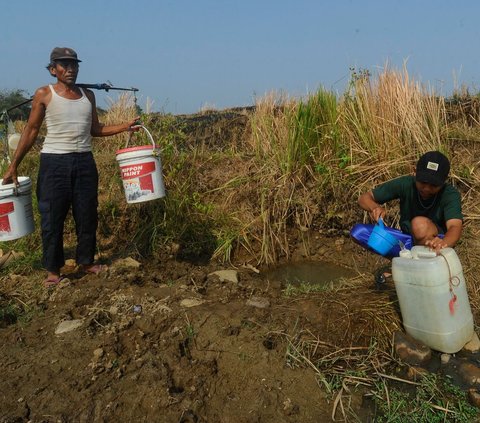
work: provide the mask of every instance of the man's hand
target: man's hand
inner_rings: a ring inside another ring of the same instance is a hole
[[[128,123],[128,131],[133,132],[137,132],[142,127],[142,123],[139,116],[138,116]]]
[[[9,167],[3,177],[2,184],[3,185],[5,185],[13,183],[16,185],[18,185],[17,173],[16,169],[11,169],[13,168]]]

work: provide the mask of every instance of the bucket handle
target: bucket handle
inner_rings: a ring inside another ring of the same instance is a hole
[[[151,134],[148,129],[144,126],[143,125],[139,125],[147,134],[149,137],[152,143],[154,150],[156,147],[156,145],[154,140]],[[129,135],[124,148],[127,148],[129,143],[130,142],[133,135],[133,131],[131,131],[130,130]]]
[[[377,222],[378,225],[383,229],[384,229],[384,223],[382,217],[379,217],[378,221]]]

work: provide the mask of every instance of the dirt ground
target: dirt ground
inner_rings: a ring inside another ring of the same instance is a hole
[[[347,238],[315,235],[309,249],[315,253],[308,258],[348,265],[361,277],[352,280],[360,288],[353,298],[350,288],[340,295],[330,292],[291,297],[284,296],[282,282],[266,280],[248,262],[239,262],[228,266],[218,263],[201,266],[179,261],[170,256],[156,262],[137,263],[127,260],[111,262],[107,275],[84,275],[73,264],[62,269],[68,278],[61,286],[48,290],[42,287],[43,272],[26,277],[12,274],[1,282],[19,299],[26,290],[33,296],[33,316],[26,321],[2,321],[0,351],[0,422],[314,422],[331,421],[332,399],[321,386],[315,372],[307,366],[295,366],[287,359],[288,339],[309,331],[330,346],[369,346],[372,326],[351,308],[376,296],[368,280],[369,269],[381,260],[364,253]],[[364,422],[372,412],[364,406],[361,393],[351,396],[350,404]],[[64,320],[80,320],[81,326],[70,332],[55,335],[56,327]],[[238,282],[223,281],[211,272],[234,268],[238,273]],[[305,259],[305,247],[298,246],[295,260]]]
[[[72,262],[61,271],[68,277],[58,287],[48,290],[41,285],[46,273],[40,271],[27,275],[10,274],[1,278],[0,304],[5,311],[13,303],[12,313],[0,314],[0,423],[113,422],[198,423],[313,422],[342,421],[373,421],[376,411],[364,388],[370,367],[365,364],[370,359],[378,372],[389,373],[382,365],[391,361],[381,353],[390,349],[393,331],[401,328],[400,316],[391,291],[374,291],[373,272],[388,261],[359,248],[342,230],[325,231],[313,225],[289,241],[292,261],[311,260],[336,264],[350,269],[355,275],[322,292],[288,296],[282,281],[265,279],[263,269],[259,273],[254,259],[245,252],[236,254],[230,265],[212,260],[206,264],[194,264],[174,255],[174,249],[158,253],[158,259],[137,262],[127,257],[118,257],[104,253],[100,260],[110,267],[104,275],[85,275]],[[247,127],[244,114],[231,112],[239,127],[221,123],[214,132],[209,123],[216,116],[207,114],[207,122],[200,120],[196,138],[208,149],[222,149],[217,140],[234,139],[240,145]],[[200,188],[222,186],[233,177],[239,163],[222,163],[216,172],[207,165],[196,181]],[[321,361],[325,367],[321,372],[344,375],[352,370],[349,386],[337,385],[331,393],[318,367]],[[236,270],[238,281],[223,280],[212,273],[221,270]],[[78,323],[78,327],[68,332],[57,334],[61,322]],[[236,197],[235,208],[243,205],[248,213],[248,203]],[[369,351],[381,351],[373,358]],[[117,242],[103,239],[104,244]],[[339,403],[339,390],[344,395]]]

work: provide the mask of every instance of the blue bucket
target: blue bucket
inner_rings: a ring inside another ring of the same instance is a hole
[[[384,226],[383,220],[381,218],[378,220],[378,224],[374,227],[372,232],[368,239],[368,246],[378,253],[384,256],[388,254],[394,246],[398,245],[398,239],[387,231]]]

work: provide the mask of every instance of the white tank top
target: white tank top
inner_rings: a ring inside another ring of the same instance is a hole
[[[73,100],[62,97],[56,93],[52,85],[49,86],[52,93],[52,98],[46,108],[45,118],[47,127],[47,135],[43,144],[42,153],[63,154],[77,152],[87,152],[91,151],[91,143],[92,105],[81,87],[82,97],[79,99]]]

